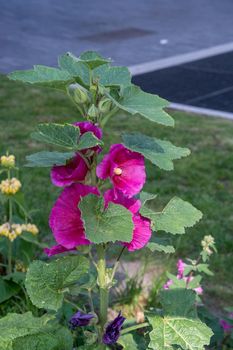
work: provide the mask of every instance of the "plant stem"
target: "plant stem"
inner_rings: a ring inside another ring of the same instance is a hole
[[[123,247],[122,250],[121,250],[119,255],[117,259],[116,260],[115,264],[113,268],[111,278],[111,282],[112,282],[115,276],[115,274],[118,268],[120,261],[120,259],[125,249],[125,247]]]
[[[143,323],[129,327],[125,328],[126,329],[121,330],[121,335],[128,333],[135,330],[147,327],[149,327],[149,323],[147,322],[145,322]]]
[[[10,274],[12,273],[12,243],[9,238],[8,241],[8,262],[7,273]],[[13,209],[12,204],[12,200],[9,196],[9,210],[8,219],[10,226],[12,223]],[[11,176],[10,169],[8,171],[8,178],[10,181]]]
[[[102,343],[102,339],[104,332],[104,328],[107,321],[107,316],[109,297],[109,290],[106,281],[106,267],[105,252],[105,248],[104,244],[102,244],[97,246],[97,251],[98,259],[97,266],[98,276],[98,280],[100,295],[100,303],[99,318],[100,328],[99,341],[102,345],[102,349],[106,349],[106,346],[104,345]]]

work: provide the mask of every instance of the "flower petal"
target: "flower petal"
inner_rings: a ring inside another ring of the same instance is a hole
[[[151,231],[151,224],[150,220],[144,217],[139,214],[133,216],[134,227],[133,234],[133,238],[131,242],[129,243],[123,243],[124,247],[125,245],[129,251],[134,251],[143,248],[149,241],[151,237],[152,232]]]
[[[76,248],[74,248],[68,249],[61,245],[55,245],[50,248],[46,248],[44,249],[44,253],[49,257],[66,252],[76,250]]]

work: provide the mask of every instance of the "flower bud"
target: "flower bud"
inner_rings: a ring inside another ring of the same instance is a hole
[[[17,193],[20,189],[22,185],[21,186],[21,182],[17,179],[15,178],[11,178],[11,179],[2,180],[0,184],[0,191],[4,194],[9,195],[13,195]]]
[[[4,154],[2,157],[1,155],[0,162],[1,160],[1,165],[8,168],[11,168],[15,166],[15,156],[13,155],[5,156]]]
[[[98,107],[100,111],[100,112],[105,113],[109,112],[111,108],[112,102],[109,98],[105,97],[103,97],[100,101],[98,105]]]
[[[88,110],[87,114],[92,118],[94,118],[98,116],[98,107],[97,109],[93,103]]]
[[[90,101],[89,94],[88,96],[88,92],[85,88],[78,84],[71,84],[69,87],[69,93],[70,95],[74,100],[77,104],[84,104]]]

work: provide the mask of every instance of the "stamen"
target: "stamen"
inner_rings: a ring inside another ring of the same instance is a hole
[[[114,168],[114,174],[117,175],[121,175],[122,173],[122,169],[120,168]]]

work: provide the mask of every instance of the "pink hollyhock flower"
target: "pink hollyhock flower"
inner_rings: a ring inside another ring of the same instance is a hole
[[[60,187],[68,186],[76,182],[80,182],[84,181],[88,171],[89,170],[87,164],[83,158],[77,153],[74,158],[68,161],[66,165],[54,166],[51,170],[51,180],[54,185]],[[72,124],[79,127],[81,136],[87,132],[93,132],[96,137],[100,139],[102,138],[102,130],[96,125],[90,122],[87,121],[83,122],[77,122]],[[92,148],[93,151],[100,152],[101,148],[98,146]],[[85,154],[87,150],[80,151]]]
[[[66,248],[61,245],[55,245],[50,248],[46,248],[44,249],[44,253],[49,257],[66,252],[74,250],[76,250],[75,248],[69,249]]]
[[[145,182],[146,178],[145,166],[144,161],[144,157],[140,154],[127,149],[124,145],[120,144],[115,144],[111,146],[110,151],[103,159],[101,163],[97,167],[97,176],[102,179],[110,178],[112,183],[113,183],[114,189],[117,189],[123,192],[126,196],[131,197],[139,192],[142,188]]]
[[[126,246],[129,251],[134,251],[143,248],[147,244],[151,237],[151,221],[147,218],[143,217],[139,212],[141,204],[140,200],[133,198],[128,198],[124,196],[121,192],[112,190],[108,190],[104,193],[105,207],[107,207],[109,202],[113,202],[113,203],[121,205],[128,209],[132,214],[132,220],[134,225],[132,241],[128,243],[126,242],[122,242],[123,245]]]
[[[221,326],[224,330],[226,332],[228,332],[232,330],[233,329],[233,325],[230,324],[226,321],[222,319],[219,321],[219,322]]]
[[[79,202],[81,198],[89,194],[99,195],[98,189],[94,187],[81,184],[77,183],[65,188],[57,200],[54,206],[51,211],[50,215],[49,224],[54,236],[57,243],[62,246],[68,249],[74,248],[77,246],[90,244],[90,241],[86,239],[82,220],[81,219],[81,213],[78,207]]]
[[[177,267],[178,273],[177,277],[178,279],[182,279],[183,277],[184,270],[186,265],[183,261],[182,259],[179,259],[177,263]]]
[[[200,285],[199,287],[193,289],[198,295],[202,295],[203,293],[203,289]]]
[[[173,281],[172,280],[168,280],[163,286],[163,289],[167,290],[167,289],[171,288],[170,287],[173,283]]]
[[[65,165],[59,166],[54,166],[51,170],[51,180],[54,185],[59,187],[68,186],[75,182],[79,182],[84,181],[88,171],[88,167],[86,163],[82,157],[78,154],[76,154],[76,156],[72,159]]]

